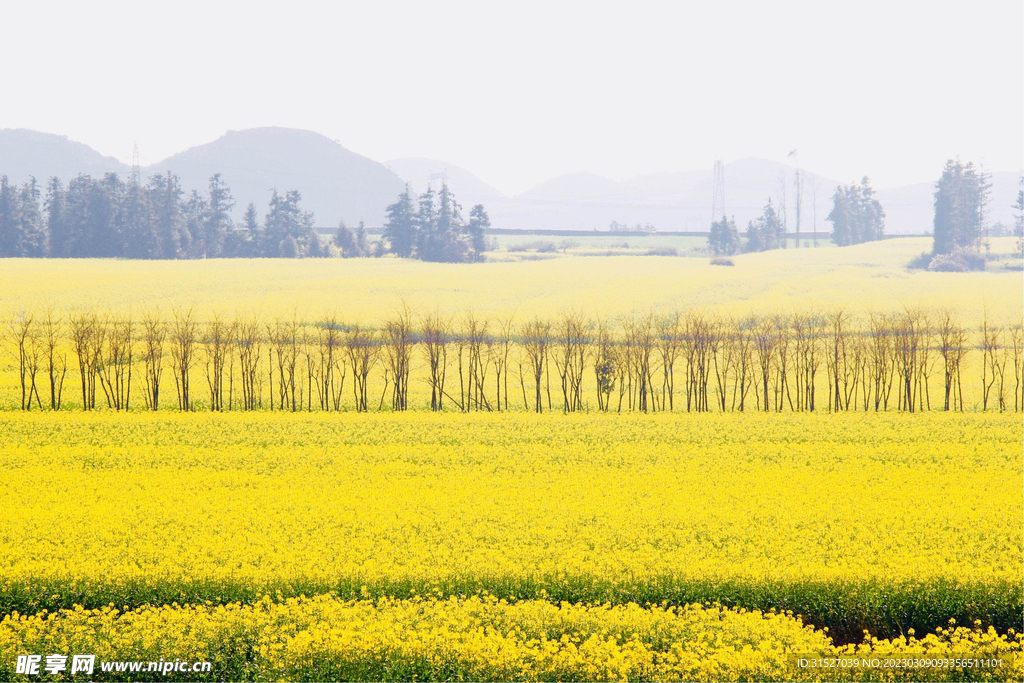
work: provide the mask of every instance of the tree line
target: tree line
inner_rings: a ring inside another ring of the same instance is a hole
[[[567,412],[758,411],[963,411],[965,384],[972,388],[971,406],[1002,411],[1024,409],[1024,329],[1021,325],[964,327],[952,313],[909,310],[857,320],[845,311],[734,318],[694,311],[634,314],[612,321],[569,312],[552,318],[494,319],[472,313],[460,317],[418,316],[405,306],[377,326],[347,324],[332,314],[311,322],[292,317],[267,320],[244,316],[200,322],[191,310],[177,309],[168,320],[152,314],[139,319],[84,311],[61,317],[52,310],[18,315],[4,330],[5,345],[16,362],[21,410],[65,408],[70,390],[82,409],[139,409],[317,411],[408,410],[413,381],[424,388],[430,410]]]
[[[58,177],[51,178],[43,192],[33,177],[18,187],[0,175],[0,257],[86,257],[148,259],[188,259],[246,257],[314,258],[332,256],[380,256],[388,250],[401,256],[444,261],[480,260],[485,247],[484,230],[491,225],[483,205],[473,206],[468,223],[462,221],[461,208],[446,185],[436,195],[430,190],[419,198],[419,208],[413,211],[408,188],[388,211],[389,245],[371,245],[362,221],[354,231],[341,222],[332,240],[322,240],[315,227],[313,214],[303,210],[297,189],[280,193],[274,189],[262,221],[255,204],[249,203],[239,225],[231,219],[235,199],[219,173],[211,176],[205,193],[184,191],[176,174],[170,172],[153,175],[144,183],[134,177],[126,182],[112,172],[98,179],[81,173],[65,185]]]
[[[834,192],[832,208],[826,220],[832,223],[831,240],[837,247],[883,239],[885,214],[866,176],[859,185],[838,186]],[[717,256],[727,256],[742,252],[760,252],[787,247],[785,219],[769,198],[760,216],[750,220],[742,238],[733,218],[724,215],[711,223],[708,239],[708,247]]]
[[[461,212],[462,208],[446,184],[442,184],[440,191],[436,193],[430,186],[414,200],[408,184],[395,202],[387,207],[383,236],[388,251],[400,257],[439,262],[471,262],[483,260],[483,253],[487,247],[485,230],[490,227],[490,219],[483,205],[477,203],[470,211],[468,220],[464,220]]]

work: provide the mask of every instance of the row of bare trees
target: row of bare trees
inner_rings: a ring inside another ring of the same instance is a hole
[[[156,411],[168,403],[161,391],[171,374],[176,409],[311,411],[409,410],[412,382],[422,382],[432,411],[641,411],[879,411],[966,410],[964,385],[975,386],[969,407],[998,411],[1024,410],[1024,326],[992,326],[986,317],[979,330],[963,326],[952,313],[909,310],[856,320],[847,312],[727,318],[698,311],[663,315],[635,314],[613,321],[568,312],[551,319],[490,319],[471,313],[462,317],[418,316],[404,306],[376,327],[342,323],[334,314],[309,323],[295,316],[263,321],[254,316],[199,322],[192,310],[175,310],[168,320],[151,314],[138,319],[86,312],[61,317],[52,310],[16,315],[5,331],[5,342],[16,362],[21,409],[62,409],[68,368],[76,369],[83,410],[95,410],[98,400],[116,411],[132,409],[133,389],[142,394],[141,407]]]

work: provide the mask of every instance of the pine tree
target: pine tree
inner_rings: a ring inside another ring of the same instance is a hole
[[[90,175],[79,174],[68,183],[66,195],[66,217],[65,221],[66,235],[64,256],[77,258],[88,255],[90,229],[88,207],[90,196],[94,182]]]
[[[333,241],[335,246],[340,250],[343,258],[350,258],[362,256],[356,244],[355,236],[352,230],[347,227],[343,220],[340,220]]]
[[[45,208],[47,215],[47,227],[49,247],[49,257],[65,257],[70,255],[70,237],[68,232],[66,196],[62,181],[56,175],[49,180],[45,202]]]
[[[864,177],[861,185],[838,186],[833,196],[833,207],[826,219],[833,224],[831,239],[838,246],[846,246],[881,239],[884,235],[884,220],[885,214],[879,202],[874,197],[874,192],[870,186],[868,178]]]
[[[218,172],[209,178],[209,190],[202,230],[203,252],[202,256],[209,258],[221,256],[226,236],[232,229],[232,223],[230,213],[235,204],[229,188],[221,181],[221,176]]]
[[[422,260],[441,262],[460,262],[466,260],[468,249],[464,238],[464,228],[461,217],[461,208],[445,183],[438,194],[438,202],[436,210],[432,211],[433,219],[430,230],[421,231],[422,240],[419,255]]]
[[[188,240],[183,221],[181,199],[183,193],[177,176],[169,172],[165,174],[158,174],[151,177],[147,186],[153,213],[158,244],[159,258],[170,259],[179,258],[188,247]]]
[[[740,249],[740,237],[734,219],[728,219],[723,215],[721,220],[713,222],[710,229],[708,240],[709,247],[715,255],[733,255]]]
[[[40,192],[34,176],[23,184],[19,195],[18,228],[21,241],[20,249],[21,255],[34,258],[44,257],[47,252],[47,238],[45,226],[39,204],[40,200]]]
[[[242,222],[244,238],[243,256],[256,257],[262,255],[265,250],[265,237],[263,229],[259,222],[256,206],[253,202],[249,202],[244,213]]]
[[[207,200],[195,190],[191,190],[184,204],[182,216],[185,227],[183,234],[189,235],[189,247],[185,251],[187,258],[205,258],[207,251],[205,240],[205,226],[208,209]]]
[[[288,237],[296,244],[296,255],[308,254],[310,230],[314,227],[312,214],[303,212],[300,205],[301,195],[297,190],[290,190],[282,197],[275,188],[272,193],[269,210],[264,225],[268,245],[277,248],[263,255],[272,257],[277,256],[288,257],[280,251]],[[290,254],[291,248],[289,242],[288,246]]]
[[[16,190],[9,182],[7,176],[3,174],[0,178],[0,257],[11,257],[20,256],[20,247],[21,237],[19,233],[18,210],[18,196]]]
[[[137,183],[131,181],[125,189],[125,196],[122,205],[122,217],[121,222],[125,245],[125,254],[128,258],[143,259],[153,259],[159,257],[159,243],[149,195],[147,191]]]
[[[473,206],[470,212],[470,216],[469,221],[466,227],[466,231],[470,241],[470,260],[476,262],[484,260],[483,254],[487,247],[486,234],[486,230],[491,227],[490,219],[483,205],[478,204]]]
[[[761,216],[748,223],[747,240],[744,250],[748,252],[769,250],[779,248],[785,240],[784,228],[770,198],[769,198]]]
[[[976,169],[972,163],[964,164],[958,159],[947,161],[934,193],[935,211],[933,226],[933,254],[946,254],[959,249],[977,249],[985,235],[985,221],[986,207],[991,186],[987,174]]]
[[[431,260],[428,255],[434,251],[436,239],[435,235],[436,225],[436,218],[435,193],[429,185],[425,192],[419,195],[417,211],[415,216],[416,236],[416,252],[417,258]]]
[[[838,246],[846,246],[853,243],[851,224],[851,212],[849,204],[849,194],[842,186],[837,186],[833,196],[833,208],[825,219],[832,223],[831,241]]]
[[[305,251],[304,256],[308,258],[323,258],[325,255],[325,248],[320,238],[318,233],[314,227],[310,227],[307,234]]]
[[[86,246],[83,256],[111,258],[124,256],[124,243],[121,231],[121,219],[120,212],[124,186],[116,173],[106,173],[101,181],[92,183],[89,190],[87,203]]]
[[[387,207],[383,238],[388,245],[388,250],[400,257],[409,258],[413,256],[417,241],[417,222],[413,207],[409,186],[407,185],[396,201]]]
[[[361,220],[355,232],[355,241],[357,253],[362,256],[366,256],[370,255],[370,249],[367,232],[363,221]]]

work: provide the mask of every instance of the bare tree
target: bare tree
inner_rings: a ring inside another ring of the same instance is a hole
[[[565,312],[560,318],[555,326],[554,335],[555,354],[554,359],[556,370],[559,376],[563,399],[563,413],[574,412],[583,410],[582,383],[591,341],[589,336],[588,323],[578,312]]]
[[[369,408],[368,395],[369,375],[379,358],[379,348],[375,332],[371,329],[361,327],[357,324],[352,326],[346,335],[345,342],[346,350],[353,377],[353,392],[357,412],[366,412]]]
[[[155,314],[148,314],[142,320],[142,345],[144,374],[143,378],[145,387],[144,400],[147,408],[154,411],[159,410],[160,384],[163,368],[163,359],[164,347],[167,335],[167,328],[164,322]]]
[[[1014,411],[1018,411],[1024,408],[1024,376],[1021,375],[1024,373],[1024,328],[1018,323],[1013,325],[1009,328],[1010,346],[1012,350],[1012,357],[1014,376]]]
[[[118,411],[130,409],[132,371],[134,360],[134,326],[131,317],[120,318],[109,321],[102,362],[97,365],[98,377],[108,405]]]
[[[172,366],[174,375],[179,411],[189,411],[193,409],[190,392],[190,372],[195,362],[195,353],[197,326],[193,316],[193,310],[176,309],[173,313],[173,320],[170,333]]]
[[[445,394],[445,383],[448,365],[447,350],[451,340],[451,322],[435,313],[424,319],[421,325],[424,348],[428,366],[431,395],[430,407],[432,411],[439,411],[443,409],[443,401]]]
[[[43,322],[43,342],[45,347],[46,369],[48,379],[50,402],[50,410],[57,410],[61,409],[63,387],[67,369],[67,354],[61,349],[61,330],[60,319],[54,313],[52,307],[48,307]]]
[[[231,351],[236,330],[234,325],[225,322],[215,313],[211,322],[206,327],[206,332],[202,340],[202,345],[205,375],[210,395],[210,411],[224,411],[225,385],[225,369],[231,362]]]
[[[236,319],[234,326],[236,331],[234,339],[235,350],[238,356],[242,394],[242,405],[244,411],[256,410],[261,404],[261,381],[262,375],[259,370],[262,342],[259,323],[256,317]]]
[[[33,314],[24,311],[17,318],[12,326],[10,334],[13,341],[18,359],[18,370],[21,394],[21,410],[31,410],[32,401],[34,396],[37,405],[41,410],[42,406],[38,391],[36,378],[40,370],[41,358],[43,351],[40,333]]]
[[[547,367],[547,362],[551,337],[551,323],[535,318],[524,326],[521,333],[522,344],[532,370],[535,391],[534,398],[534,410],[539,413],[543,412],[542,397],[542,380]]]
[[[404,303],[394,316],[385,322],[383,329],[383,340],[386,358],[393,381],[392,404],[392,410],[403,411],[408,408],[408,396],[409,378],[413,345],[415,341],[411,310]]]

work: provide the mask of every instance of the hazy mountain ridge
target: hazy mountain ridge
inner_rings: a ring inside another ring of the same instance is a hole
[[[87,145],[69,139],[65,136],[24,129],[0,129],[0,174],[6,174],[11,181],[19,184],[34,176],[42,187],[51,176],[60,177],[65,183],[72,177],[81,173],[100,176],[108,172],[123,174],[130,172],[130,167],[115,158],[104,156]]]
[[[620,181],[585,172],[562,174],[511,198],[460,166],[436,159],[403,158],[381,163],[350,151],[337,142],[312,131],[272,127],[229,132],[214,141],[200,145],[143,168],[143,177],[169,170],[180,176],[183,189],[205,191],[210,175],[220,172],[236,201],[236,220],[252,200],[263,215],[272,191],[300,190],[306,210],[314,212],[318,226],[335,226],[340,218],[353,225],[363,219],[369,227],[382,225],[385,209],[408,183],[415,193],[422,192],[433,176],[435,189],[443,177],[465,209],[480,202],[488,208],[495,228],[605,230],[612,221],[628,224],[649,223],[664,231],[704,231],[711,221],[712,168],[647,174]],[[67,181],[76,174],[131,173],[128,165],[63,136],[20,129],[0,130],[0,171],[17,184],[34,175],[41,183],[54,174]],[[795,166],[765,159],[749,158],[725,163],[725,208],[742,232],[749,220],[758,215],[769,198],[778,205],[784,183],[788,228],[795,231]],[[933,209],[933,181],[876,191],[887,215],[886,228],[890,234],[927,232],[931,229]],[[860,178],[835,180],[803,170],[801,231],[827,232],[831,197],[836,185],[860,182]],[[988,221],[1012,226],[1019,174],[1012,172],[994,172]]]
[[[236,203],[235,214],[239,218],[249,200],[254,202],[261,214],[266,210],[273,188],[283,193],[291,189],[299,190],[305,210],[314,212],[319,225],[335,225],[342,219],[353,225],[362,219],[371,226],[382,222],[385,208],[402,190],[404,181],[380,163],[350,151],[337,142],[315,132],[293,129],[271,127],[229,132],[212,142],[189,149],[143,169],[144,176],[168,170],[180,176],[183,187],[203,191],[210,176],[218,172],[231,189]]]

